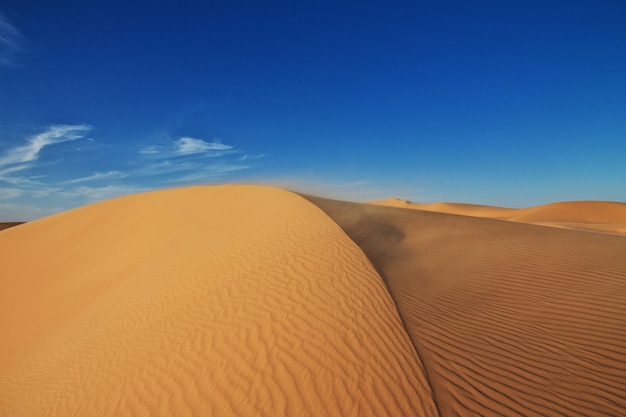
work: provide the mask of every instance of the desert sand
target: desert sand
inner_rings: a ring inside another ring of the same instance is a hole
[[[310,198],[332,217],[365,252],[387,283],[425,367],[440,415],[525,416],[626,416],[626,237],[559,229],[462,215],[358,204]],[[575,211],[578,204],[558,206],[561,214]]]
[[[152,192],[112,199],[20,225],[0,233],[0,416],[626,416],[626,237],[595,231],[594,227],[622,222],[621,206],[602,202],[584,217],[578,204],[563,203],[541,210],[513,213],[500,208],[438,205],[458,212],[448,213],[345,202],[300,195],[273,187],[232,185],[192,187]],[[519,218],[532,223],[591,224],[586,232],[524,223]]]
[[[444,203],[420,204],[396,198],[372,201],[371,204],[461,215],[476,217],[489,218],[577,230],[621,234],[626,234],[626,203],[599,201],[582,201],[560,202],[522,209],[518,209],[459,203]]]
[[[159,191],[110,200],[34,221],[0,233],[0,329],[0,416],[380,416],[435,415],[434,401],[421,364],[386,287],[362,251],[320,209],[294,193],[261,186],[216,186]]]

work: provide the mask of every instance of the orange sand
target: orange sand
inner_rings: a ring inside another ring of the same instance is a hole
[[[626,203],[597,201],[579,201],[552,203],[540,206],[522,209],[517,209],[458,203],[445,203],[419,204],[395,198],[384,200],[372,201],[370,204],[462,215],[506,220],[568,229],[609,233],[626,234]]]
[[[425,366],[441,416],[626,416],[626,240],[622,236],[566,230],[481,218],[310,198],[333,218],[364,251],[385,279]],[[571,213],[565,220],[597,220],[589,213],[583,218],[577,208],[586,209],[597,203],[565,203],[526,212],[538,219],[556,219]],[[598,212],[605,218],[607,206],[619,209],[619,205],[599,203]],[[617,210],[615,220],[619,221],[621,211]],[[487,212],[493,208],[478,208]]]
[[[385,285],[361,250],[322,211],[298,195],[274,188],[254,186],[216,186],[160,191],[114,199],[38,220],[0,233],[0,412],[0,416],[386,416],[436,415],[432,394],[417,355]]]
[[[539,416],[626,416],[626,238],[613,234],[626,231],[625,204],[600,202],[559,203],[522,210],[459,204],[416,205],[398,200],[382,202],[415,210],[297,196],[287,191],[261,186],[188,187],[113,199],[0,231],[0,416]]]

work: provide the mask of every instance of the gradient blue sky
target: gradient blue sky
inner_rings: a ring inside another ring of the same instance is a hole
[[[519,207],[566,200],[626,200],[626,1],[578,0],[375,1],[171,1],[51,1],[5,0],[0,4],[0,221],[29,219],[125,193],[199,183],[248,182],[275,184],[322,195],[358,201],[395,196],[420,202],[451,201]]]

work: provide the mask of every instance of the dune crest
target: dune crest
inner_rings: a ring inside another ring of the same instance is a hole
[[[603,201],[577,201],[552,203],[534,207],[519,209],[480,205],[457,203],[448,203],[444,202],[427,204],[419,204],[396,198],[373,201],[368,204],[412,209],[503,220],[577,230],[591,231],[617,234],[626,233],[626,203]]]
[[[274,188],[255,186],[215,186],[158,191],[110,200],[76,209],[3,231],[0,235],[0,333],[0,416],[228,416],[379,416],[436,415],[432,394],[420,361],[381,278],[360,249],[322,211],[298,195]]]

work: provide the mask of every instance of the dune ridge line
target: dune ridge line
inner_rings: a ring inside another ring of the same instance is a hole
[[[580,201],[558,202],[532,207],[519,209],[470,204],[439,202],[441,203],[420,204],[396,198],[373,201],[369,204],[461,215],[474,217],[489,218],[560,228],[584,231],[608,233],[626,236],[626,203],[605,201]]]

